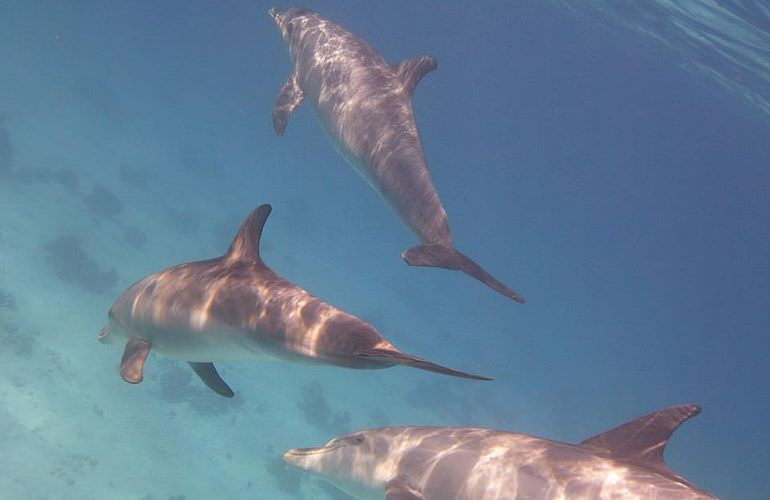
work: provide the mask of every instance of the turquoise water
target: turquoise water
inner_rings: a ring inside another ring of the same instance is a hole
[[[720,497],[756,499],[769,492],[767,430],[770,305],[770,14],[762,2],[649,2],[649,8],[608,7],[609,2],[495,2],[471,7],[466,2],[309,2],[305,4],[369,41],[392,62],[427,53],[440,65],[418,85],[414,110],[435,182],[447,210],[457,246],[529,300],[518,306],[459,273],[405,266],[398,254],[416,242],[387,206],[335,153],[306,104],[295,113],[283,138],[273,133],[270,110],[291,68],[286,48],[266,11],[272,4],[249,1],[208,2],[28,1],[1,0],[0,13],[0,498],[103,498],[346,498],[324,483],[284,467],[279,457],[289,447],[315,446],[348,429],[388,425],[465,425],[507,429],[575,442],[646,412],[676,403],[699,403],[704,412],[675,433],[666,460],[681,475]],[[142,385],[125,384],[117,373],[122,349],[96,342],[110,305],[127,285],[166,266],[221,255],[246,213],[263,202],[274,205],[262,245],[265,259],[274,270],[331,303],[367,319],[402,349],[446,365],[497,378],[486,384],[402,368],[369,372],[283,364],[217,363],[237,397],[226,401],[204,387],[184,363],[151,353]]]

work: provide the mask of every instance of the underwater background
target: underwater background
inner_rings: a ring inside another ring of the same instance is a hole
[[[434,180],[446,208],[457,247],[529,300],[519,306],[460,273],[405,266],[399,252],[418,243],[382,200],[345,163],[325,138],[307,102],[293,115],[285,137],[276,137],[270,117],[275,98],[291,70],[290,57],[266,9],[296,4],[241,1],[0,0],[0,499],[77,499],[350,498],[321,481],[282,465],[281,454],[290,447],[318,446],[344,431],[388,425],[452,425],[493,427],[574,442],[669,404],[698,403],[704,412],[677,431],[666,452],[667,464],[694,484],[725,499],[758,499],[770,492],[770,389],[770,9],[764,1],[699,0],[634,2],[520,0],[516,2],[304,2],[375,46],[390,62],[431,54],[440,65],[417,86],[414,108]],[[274,205],[263,240],[263,258],[275,271],[334,305],[367,319],[403,350],[458,369],[495,377],[495,382],[473,382],[405,368],[371,371],[272,363],[217,363],[237,397],[227,401],[204,387],[185,363],[151,353],[142,385],[126,385],[117,374],[122,348],[96,342],[110,305],[127,285],[164,267],[223,254],[243,218],[261,202]]]

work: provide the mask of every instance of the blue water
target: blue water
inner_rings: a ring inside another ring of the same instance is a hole
[[[83,499],[346,498],[321,482],[284,467],[279,458],[286,448],[317,445],[346,430],[391,424],[487,426],[574,442],[667,404],[699,403],[704,412],[678,430],[666,453],[668,465],[702,488],[728,499],[757,499],[770,492],[768,447],[770,282],[770,14],[763,2],[690,0],[684,9],[660,0],[645,9],[602,2],[440,2],[309,2],[305,4],[371,42],[390,62],[428,53],[440,66],[418,85],[414,110],[435,182],[447,210],[457,246],[529,300],[518,306],[459,273],[405,266],[398,254],[416,242],[377,195],[344,163],[325,138],[307,104],[298,109],[281,139],[272,130],[271,107],[291,68],[287,52],[263,2],[1,1],[0,9],[0,498]],[[281,364],[219,363],[220,372],[238,394],[226,401],[204,387],[182,362],[151,354],[143,385],[125,385],[117,371],[122,350],[95,341],[111,303],[129,283],[172,264],[216,256],[226,249],[243,216],[265,201],[275,208],[263,240],[265,259],[277,272],[330,302],[369,320],[402,349],[446,365],[495,377],[492,383],[471,382],[400,367],[374,372]]]

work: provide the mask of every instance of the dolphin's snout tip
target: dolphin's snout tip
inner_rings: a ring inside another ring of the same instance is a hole
[[[108,332],[106,327],[102,329],[101,329],[97,336],[97,340],[98,340],[103,343],[107,343],[108,339]]]
[[[273,7],[268,10],[269,15],[275,20],[277,21],[277,17],[284,12],[283,11],[283,10],[276,7]]]
[[[296,465],[297,461],[299,457],[298,449],[294,448],[287,451],[283,454],[283,460],[288,464],[292,465]]]

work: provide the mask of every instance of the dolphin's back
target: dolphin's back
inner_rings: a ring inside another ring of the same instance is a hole
[[[451,246],[451,237],[445,211],[431,179],[420,138],[412,112],[412,87],[406,85],[395,69],[369,44],[343,28],[317,15],[306,15],[307,20],[301,34],[295,34],[290,48],[295,64],[294,70],[305,98],[310,100],[325,131],[337,150],[351,165],[391,206],[423,241]]]
[[[421,443],[402,456],[397,465],[398,471],[423,493],[425,499],[545,499],[609,499],[613,498],[663,500],[682,500],[711,499],[716,498],[699,490],[680,478],[669,477],[653,469],[603,456],[584,446],[554,441],[518,433],[472,428],[401,428],[408,441]]]

